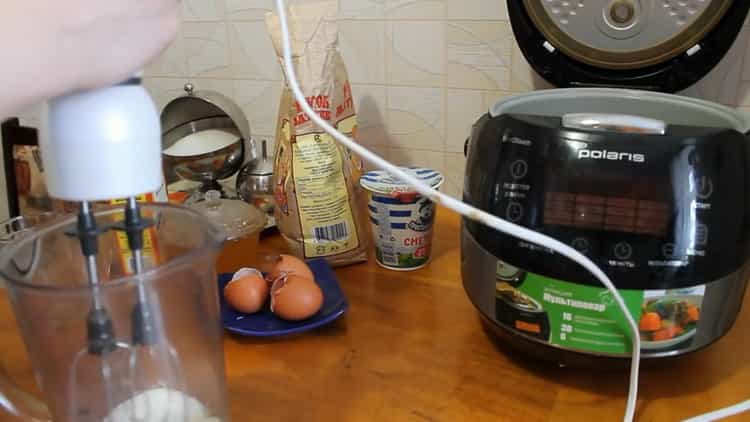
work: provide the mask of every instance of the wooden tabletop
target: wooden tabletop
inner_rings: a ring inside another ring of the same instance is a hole
[[[442,208],[437,215],[432,264],[423,269],[404,273],[381,269],[374,261],[336,270],[351,306],[345,319],[315,332],[291,338],[264,340],[228,336],[225,345],[232,413],[236,420],[245,420],[246,415],[258,415],[260,420],[363,420],[382,421],[405,420],[449,421],[548,420],[621,420],[627,391],[627,372],[584,371],[559,368],[517,356],[483,330],[478,315],[463,290],[460,272],[459,217]],[[681,360],[643,370],[640,386],[639,421],[675,421],[750,398],[750,304],[728,335],[709,348]],[[280,238],[264,239],[261,246],[270,252],[284,248]]]
[[[463,290],[460,277],[459,218],[443,209],[438,212],[432,262],[426,269],[403,273],[381,269],[371,259],[368,263],[337,269],[337,275],[350,304],[347,315],[333,324],[305,334],[277,339],[262,339],[225,335],[225,350],[232,418],[236,421],[402,421],[496,421],[500,420],[545,421],[622,420],[627,389],[627,371],[563,369],[517,355],[482,329],[478,315]],[[637,419],[641,421],[676,421],[750,398],[750,306],[745,306],[738,320],[726,337],[704,350],[676,360],[642,369]],[[32,374],[5,300],[0,303],[0,359],[16,380],[27,386],[33,385]],[[261,240],[261,249],[270,253],[286,249],[278,235]],[[749,413],[735,420],[750,420]]]

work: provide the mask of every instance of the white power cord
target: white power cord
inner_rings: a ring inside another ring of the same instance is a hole
[[[456,212],[461,215],[501,232],[506,233],[532,243],[544,246],[576,262],[595,276],[611,293],[616,303],[626,317],[631,333],[632,353],[629,390],[624,421],[629,422],[633,420],[636,406],[641,345],[638,327],[617,290],[609,278],[589,259],[574,249],[555,239],[506,221],[436,190],[370,151],[338,131],[314,111],[307,102],[299,86],[294,68],[284,0],[276,0],[282,37],[283,57],[287,81],[300,107],[316,124],[357,155],[401,180],[432,201]]]
[[[684,422],[711,422],[741,413],[750,410],[750,400],[748,400],[743,402],[717,410],[697,416],[691,418],[683,421]]]

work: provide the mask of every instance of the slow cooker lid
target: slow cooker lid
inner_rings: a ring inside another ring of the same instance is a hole
[[[699,42],[719,22],[731,5],[732,0],[667,0],[651,1],[625,0],[575,1],[524,0],[528,12],[537,27],[552,44],[577,60],[603,68],[636,68],[660,63],[686,51]]]
[[[516,39],[523,53],[534,69],[550,82],[560,87],[575,86],[602,86],[633,87],[671,92],[683,89],[700,79],[719,62],[736,38],[747,14],[750,2],[731,0],[508,0],[508,9]]]
[[[734,130],[741,133],[748,133],[750,129],[750,115],[738,112],[734,109],[704,100],[656,92],[602,88],[571,88],[536,91],[504,98],[492,106],[489,113],[492,117],[508,114],[523,114],[554,117],[561,117],[578,113],[602,113],[638,116],[663,122],[666,126],[675,125],[708,127]]]

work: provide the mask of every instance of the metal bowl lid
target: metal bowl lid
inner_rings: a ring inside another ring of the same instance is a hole
[[[205,201],[194,203],[190,207],[202,213],[213,222],[222,227],[226,234],[226,240],[234,240],[249,236],[261,231],[266,226],[266,215],[255,207],[241,200],[222,199],[219,191],[213,190],[209,190],[205,195]]]
[[[193,84],[187,83],[184,88],[186,95],[174,99],[165,106],[161,113],[162,134],[166,135],[171,131],[189,124],[210,119],[214,121],[223,121],[227,128],[236,129],[244,140],[249,141],[251,137],[249,122],[239,106],[229,98],[215,91],[196,91]],[[163,139],[169,138],[163,135]],[[223,120],[220,118],[229,118]]]

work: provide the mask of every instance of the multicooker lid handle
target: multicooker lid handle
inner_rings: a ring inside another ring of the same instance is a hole
[[[655,119],[638,116],[622,114],[588,113],[571,113],[562,116],[562,126],[571,129],[596,130],[602,131],[647,134],[657,134],[662,135],[666,133],[667,124],[663,121]]]

